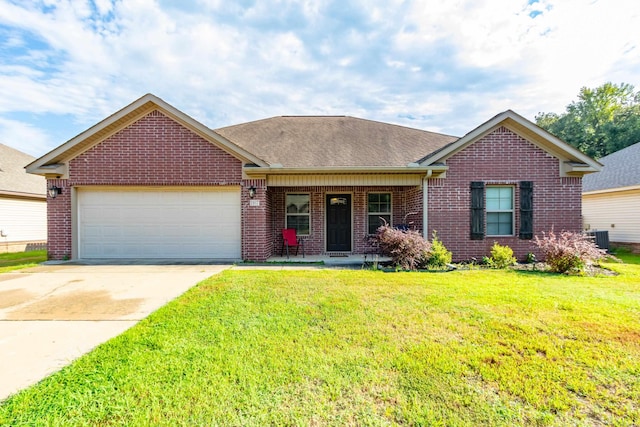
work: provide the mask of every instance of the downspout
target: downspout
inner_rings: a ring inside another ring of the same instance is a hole
[[[428,240],[428,180],[432,175],[432,171],[433,170],[429,169],[426,175],[423,179],[423,184],[422,188],[423,192],[423,237]]]

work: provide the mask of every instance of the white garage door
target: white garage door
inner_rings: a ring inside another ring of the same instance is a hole
[[[240,191],[238,187],[222,187],[209,190],[177,189],[105,189],[101,190],[78,189],[78,230],[79,258],[180,258],[241,259],[241,232]]]

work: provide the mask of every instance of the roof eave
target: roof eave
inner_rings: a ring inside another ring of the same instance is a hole
[[[586,165],[584,173],[588,173],[600,171],[603,165],[518,114],[511,110],[508,110],[499,114],[482,124],[453,143],[446,146],[434,156],[430,157],[420,164],[425,165],[442,162],[452,155],[489,133],[500,126],[504,126],[515,132],[530,138],[535,143],[542,145],[544,149],[553,155],[562,159],[571,160]]]
[[[608,193],[618,192],[631,191],[640,190],[640,184],[628,186],[620,187],[613,187],[595,190],[587,191],[583,191],[582,195],[594,195]]]
[[[582,163],[568,162],[564,162],[562,166],[563,172],[568,176],[583,176],[587,174],[598,172],[602,169],[595,166]]]
[[[270,175],[290,175],[313,174],[417,174],[433,176],[437,176],[447,171],[449,167],[445,165],[415,166],[414,165],[401,167],[393,166],[368,166],[330,167],[261,167],[245,165],[243,169],[244,173],[249,176]]]
[[[66,176],[67,170],[66,164],[60,163],[51,164],[45,165],[38,167],[33,167],[27,166],[26,169],[27,173],[44,176],[46,178],[60,178]]]
[[[29,193],[12,191],[0,190],[0,196],[2,196],[14,198],[29,199],[46,200],[46,194],[43,194]]]

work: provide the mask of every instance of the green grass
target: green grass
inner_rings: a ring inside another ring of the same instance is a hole
[[[133,328],[40,383],[8,399],[0,407],[0,425],[453,425],[640,425],[640,265],[609,264],[622,274],[615,277],[572,277],[533,272],[471,270],[446,273],[395,273],[336,270],[292,271],[228,271],[208,279]]]
[[[35,266],[47,260],[47,250],[38,250],[34,251],[0,254],[0,273],[8,272]]]
[[[614,255],[625,263],[632,264],[640,264],[640,254],[631,253],[629,250],[621,248],[616,248],[612,251]]]

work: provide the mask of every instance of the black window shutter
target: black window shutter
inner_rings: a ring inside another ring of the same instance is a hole
[[[519,239],[533,239],[533,181],[520,181],[520,226]]]
[[[475,182],[471,182],[471,227],[470,240],[482,240],[484,237],[484,182],[473,181]]]

